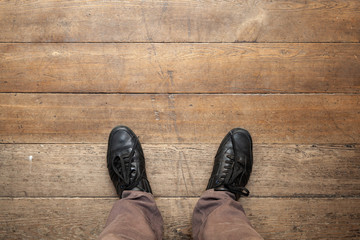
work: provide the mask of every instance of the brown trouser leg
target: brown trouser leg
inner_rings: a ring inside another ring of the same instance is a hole
[[[102,240],[120,240],[125,239],[142,240],[162,239],[163,225],[163,220],[154,200],[153,194],[139,191],[124,191],[122,195],[122,199],[118,200],[114,205],[109,215],[105,228],[98,238]]]
[[[215,239],[213,240],[225,239],[229,240],[238,239],[263,239],[253,228],[248,220],[240,203],[234,200],[234,194],[224,191],[215,191],[211,189],[204,192],[195,207],[193,215],[193,236],[194,240],[208,240]]]

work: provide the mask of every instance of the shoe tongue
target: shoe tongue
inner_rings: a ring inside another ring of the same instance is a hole
[[[215,188],[215,191],[229,191],[229,188],[225,187],[223,183],[221,186],[220,184],[220,186]]]
[[[112,166],[114,171],[119,178],[123,181],[125,185],[129,185],[130,184],[131,164],[130,153],[131,155],[131,149],[125,149],[121,151],[116,153],[112,162],[113,166]]]

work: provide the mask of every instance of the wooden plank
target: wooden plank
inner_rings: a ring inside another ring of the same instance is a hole
[[[194,1],[181,0],[177,1],[107,1],[103,2],[83,1],[29,1],[21,0],[19,1],[2,1],[0,5],[0,28],[2,33],[0,37],[0,42],[244,42],[359,42],[360,36],[360,3],[356,0],[344,0],[325,1],[321,0],[301,1],[282,0],[264,1],[251,0],[247,1],[218,1],[214,0]]]
[[[113,94],[0,94],[0,142],[5,143],[106,143],[110,129],[119,124],[128,125],[141,137],[143,143],[219,143],[223,137],[231,128],[238,127],[246,128],[252,133],[255,143],[338,143],[343,144],[360,142],[360,95],[289,95],[285,94],[257,95],[223,95],[189,94],[185,95]]]
[[[116,196],[114,188],[108,175],[105,160],[107,146],[103,144],[0,144],[0,182],[4,183],[0,187],[0,196],[13,197],[29,196],[34,197],[44,196],[51,197],[83,197]],[[253,172],[248,186],[252,196],[360,196],[360,160],[360,149],[358,145],[301,145],[259,144],[254,146],[254,163]],[[213,160],[219,144],[143,144],[147,167],[148,176],[155,196],[199,196],[205,189],[212,170]]]
[[[297,92],[332,93],[360,93],[360,44],[110,44],[78,44],[0,44],[0,92],[111,92],[134,93],[237,93],[293,93]]]
[[[266,239],[357,239],[360,235],[360,224],[359,199],[285,199],[263,198],[250,198],[241,200],[249,218],[257,231]],[[102,230],[114,199],[73,199],[39,199],[26,198],[22,199],[0,199],[0,234],[5,238],[38,239],[95,239]],[[164,239],[190,239],[191,231],[191,214],[197,200],[196,198],[158,198],[156,201],[164,219],[165,226]]]

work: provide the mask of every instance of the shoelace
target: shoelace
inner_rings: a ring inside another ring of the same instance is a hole
[[[238,187],[233,185],[236,185],[235,180],[240,179],[237,181],[241,182],[241,180],[246,172],[246,160],[244,166],[242,166],[240,162],[236,160],[235,161],[235,156],[229,154],[225,156],[230,160],[226,160],[225,163],[229,163],[229,165],[225,165],[224,167],[225,169],[224,174],[219,178],[224,179],[223,182],[224,187],[228,188],[231,192],[236,193],[237,193],[244,196],[248,196],[250,192],[249,191],[246,187]],[[228,174],[231,170],[232,169],[233,170],[231,175],[229,174]],[[232,163],[234,163],[233,167],[231,167]]]
[[[131,176],[133,171],[136,171],[131,169],[131,166],[137,145],[137,141],[135,141],[135,142],[130,153],[126,155],[117,155],[112,161],[112,167],[114,171],[114,172],[119,178],[116,188],[119,187],[124,190],[127,189],[131,189],[137,186],[139,181],[134,181],[131,185]],[[125,184],[120,185],[121,181]],[[141,175],[140,177],[137,177],[137,179],[141,179]]]

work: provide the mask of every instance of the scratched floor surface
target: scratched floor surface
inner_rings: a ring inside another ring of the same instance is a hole
[[[360,239],[360,2],[356,0],[312,1],[275,0],[271,1],[192,1],[188,0],[160,1],[55,1],[0,1],[0,239],[95,239],[102,230],[116,195],[106,169],[105,160],[108,134],[114,126],[121,124],[131,127],[139,137],[145,153],[148,176],[165,223],[164,239],[191,239],[191,216],[194,205],[205,188],[212,169],[213,159],[221,139],[233,127],[249,129],[254,141],[254,169],[249,183],[250,197],[240,200],[255,229],[266,239]]]

